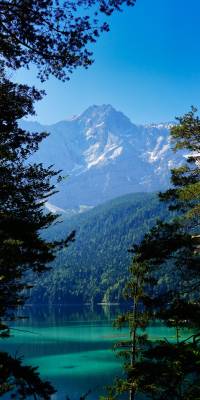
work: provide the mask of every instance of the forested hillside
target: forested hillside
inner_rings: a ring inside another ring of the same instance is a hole
[[[76,230],[76,241],[67,249],[59,252],[50,272],[37,281],[36,287],[32,291],[31,302],[48,303],[67,303],[98,302],[119,301],[122,289],[126,280],[130,257],[128,250],[132,244],[139,241],[142,237],[153,225],[158,218],[165,218],[167,215],[167,207],[158,201],[156,194],[142,193],[134,193],[112,200],[85,213],[66,219],[47,232],[48,238],[57,239],[65,235],[74,229]]]

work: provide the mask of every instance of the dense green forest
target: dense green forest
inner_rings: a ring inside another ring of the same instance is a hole
[[[52,265],[52,270],[37,280],[36,287],[32,289],[31,298],[31,302],[48,303],[66,303],[70,302],[74,303],[91,302],[115,302],[120,300],[122,289],[126,281],[130,262],[130,254],[127,252],[133,243],[138,243],[146,232],[153,226],[158,218],[164,219],[167,215],[167,207],[159,201],[156,194],[146,193],[134,193],[115,199],[97,207],[85,213],[69,218],[64,219],[62,223],[56,225],[47,231],[46,236],[50,239],[58,239],[69,233],[74,229],[76,230],[76,240],[70,247],[59,252],[55,260]]]

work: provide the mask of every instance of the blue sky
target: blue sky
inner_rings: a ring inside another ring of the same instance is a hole
[[[36,119],[42,123],[50,124],[57,121],[67,119],[74,115],[79,114],[92,104],[111,104],[117,109],[125,113],[134,123],[142,123],[168,121],[173,120],[175,115],[180,115],[189,110],[191,104],[200,107],[200,0],[137,0],[135,7],[127,8],[125,12],[116,14],[110,18],[110,32],[103,34],[94,48],[94,65],[87,70],[79,69],[73,74],[70,82],[62,83],[52,77],[42,85],[36,78],[35,70],[17,72],[15,79],[46,90],[46,97],[36,106],[37,114]]]

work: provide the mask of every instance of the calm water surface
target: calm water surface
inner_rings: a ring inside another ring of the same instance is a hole
[[[67,395],[73,400],[77,400],[85,393],[89,390],[91,390],[88,400],[96,400],[100,394],[103,394],[105,386],[112,383],[112,379],[116,376],[121,376],[121,362],[116,357],[112,347],[117,340],[128,338],[128,331],[125,329],[119,331],[112,327],[113,320],[120,311],[117,306],[105,307],[97,306],[95,309],[88,306],[81,307],[55,306],[53,307],[27,307],[20,311],[20,315],[28,315],[29,319],[19,321],[15,326],[13,324],[12,337],[0,343],[1,348],[15,355],[24,357],[24,363],[38,366],[42,377],[51,381],[57,390],[57,392],[52,398],[52,400],[65,400]],[[157,323],[152,326],[147,330],[152,339],[166,338],[173,340],[175,333],[173,329],[164,327]]]

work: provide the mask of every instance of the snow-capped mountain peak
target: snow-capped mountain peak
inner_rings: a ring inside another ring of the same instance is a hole
[[[169,185],[170,168],[181,161],[179,157],[170,150],[169,130],[172,124],[163,124],[135,125],[121,112],[116,110],[110,105],[104,105],[99,106],[95,105],[88,108],[82,114],[68,120],[59,122],[50,126],[43,126],[37,123],[22,122],[23,127],[29,130],[38,131],[46,130],[50,132],[50,136],[43,141],[38,152],[34,156],[35,161],[43,162],[47,165],[54,164],[56,169],[63,169],[63,175],[69,175],[68,179],[64,180],[59,187],[60,191],[52,200],[56,207],[63,209],[78,207],[82,204],[93,206],[109,199],[128,193],[136,191],[150,191],[161,190]]]

